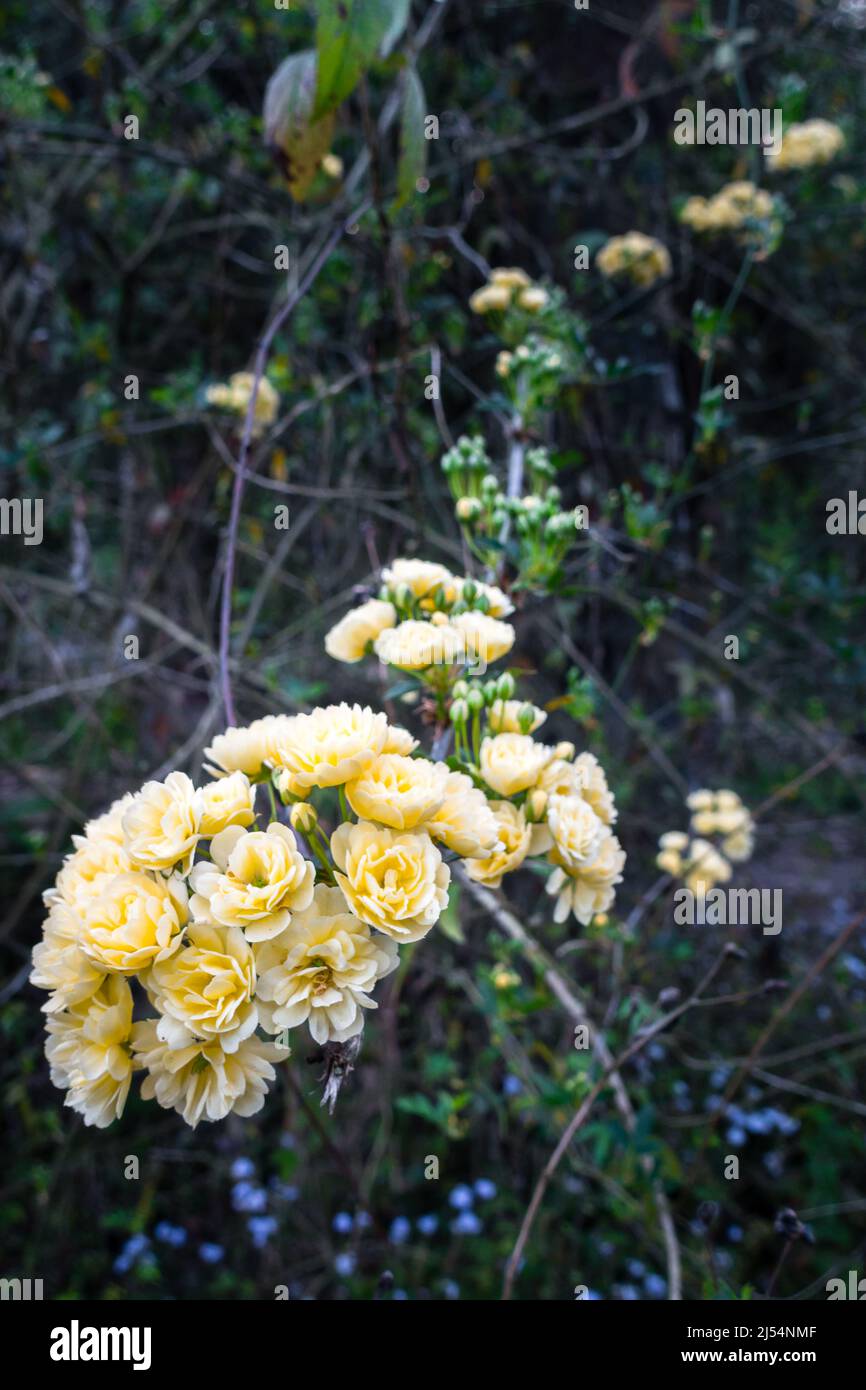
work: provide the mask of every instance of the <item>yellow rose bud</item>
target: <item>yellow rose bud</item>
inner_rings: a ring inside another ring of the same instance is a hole
[[[528,793],[525,805],[525,811],[527,818],[530,822],[538,822],[543,819],[547,805],[548,793],[538,787]]]
[[[574,743],[567,741],[562,741],[555,746],[554,753],[555,758],[570,761],[574,758],[576,750]]]
[[[313,831],[318,823],[317,812],[311,803],[302,801],[294,804],[291,808],[289,817],[292,827],[301,834],[308,835]]]

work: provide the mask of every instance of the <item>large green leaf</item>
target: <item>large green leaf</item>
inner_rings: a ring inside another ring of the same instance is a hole
[[[323,156],[330,148],[335,118],[333,111],[315,120],[313,114],[317,77],[317,55],[312,51],[304,51],[288,57],[270,78],[265,93],[263,117],[266,140],[283,165],[291,196],[298,201],[304,197],[315,175]]]
[[[394,209],[402,207],[415,192],[417,180],[424,174],[427,157],[427,143],[424,132],[425,114],[425,104],[424,91],[415,69],[406,69],[401,115],[400,148],[397,175],[397,194],[393,205]]]
[[[316,0],[316,46],[318,58],[318,76],[313,113],[317,118],[335,109],[355,88],[362,75],[380,53],[390,51],[405,26],[409,9],[409,0]]]

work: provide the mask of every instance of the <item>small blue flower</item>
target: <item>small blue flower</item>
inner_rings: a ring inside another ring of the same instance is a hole
[[[392,1221],[389,1231],[389,1240],[394,1244],[403,1244],[408,1240],[411,1233],[411,1222],[406,1218],[402,1216],[398,1216]]]
[[[398,1288],[393,1291],[392,1298],[395,1301],[408,1301],[408,1293],[403,1288]]]
[[[646,1272],[646,1268],[642,1261],[635,1259],[629,1259],[626,1264],[626,1268],[629,1275],[633,1278],[642,1278]]]
[[[632,1285],[622,1285],[618,1286],[614,1286],[614,1290],[622,1301],[634,1301],[639,1299],[639,1290]]]
[[[224,1257],[225,1252],[224,1247],[215,1243],[205,1242],[199,1248],[199,1256],[204,1263],[211,1264],[215,1264],[220,1262]]]
[[[747,1135],[744,1129],[735,1125],[729,1128],[726,1135],[726,1139],[729,1144],[736,1146],[744,1144],[747,1139]]]
[[[276,1232],[278,1223],[273,1216],[252,1216],[247,1224],[247,1228],[257,1249],[264,1248],[271,1236]]]
[[[355,1217],[355,1227],[358,1231],[369,1229],[372,1224],[372,1217],[370,1213],[366,1211],[359,1211]]]
[[[148,1261],[152,1263],[152,1255],[150,1249],[151,1240],[143,1233],[136,1233],[127,1239],[121,1252],[114,1262],[114,1270],[119,1273],[126,1273],[135,1263]]]
[[[473,1211],[465,1210],[450,1224],[451,1231],[457,1235],[477,1235],[481,1233],[483,1228],[480,1218]]]
[[[269,1182],[269,1189],[276,1198],[281,1201],[290,1202],[298,1200],[300,1193],[300,1189],[294,1185],[285,1183],[274,1176]]]
[[[420,1233],[426,1236],[432,1236],[438,1228],[439,1224],[439,1218],[433,1214],[430,1214],[419,1217],[416,1223],[418,1229]]]
[[[255,1166],[252,1161],[247,1157],[238,1157],[232,1162],[230,1171],[232,1178],[238,1180],[251,1178],[254,1174],[255,1170]]]
[[[472,1188],[465,1184],[459,1184],[453,1188],[449,1196],[449,1202],[457,1210],[466,1210],[472,1207],[474,1199],[474,1194]]]
[[[474,1190],[477,1197],[482,1200],[491,1200],[496,1197],[498,1190],[496,1184],[488,1179],[483,1178],[476,1180],[474,1186]]]
[[[663,1277],[656,1273],[649,1273],[644,1280],[644,1291],[652,1298],[661,1299],[665,1297],[667,1292],[667,1282]]]
[[[235,1211],[249,1213],[259,1213],[266,1210],[267,1202],[267,1196],[264,1190],[247,1181],[243,1180],[236,1183],[232,1189],[232,1204]]]
[[[347,1234],[351,1232],[354,1225],[354,1221],[352,1215],[346,1212],[338,1212],[334,1217],[332,1223],[333,1230],[341,1234]]]
[[[356,1258],[353,1252],[342,1252],[336,1256],[334,1263],[335,1270],[340,1277],[345,1278],[349,1278],[354,1273],[356,1265]]]
[[[459,1299],[460,1293],[460,1287],[455,1281],[448,1279],[443,1279],[441,1283],[442,1290],[445,1298],[449,1300],[455,1300]]]
[[[505,1076],[502,1087],[502,1091],[504,1095],[512,1097],[520,1094],[523,1090],[523,1082],[517,1075],[509,1074]]]
[[[727,1235],[728,1240],[733,1243],[737,1243],[743,1239],[743,1229],[737,1225],[733,1225],[728,1228]]]
[[[181,1226],[175,1226],[166,1221],[160,1221],[155,1228],[154,1233],[156,1239],[174,1248],[181,1248],[186,1242],[188,1232]]]

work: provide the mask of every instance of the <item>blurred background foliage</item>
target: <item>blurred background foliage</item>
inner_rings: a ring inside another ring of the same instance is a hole
[[[266,82],[287,56],[316,45],[313,5],[9,0],[0,19],[2,495],[45,499],[42,546],[4,535],[0,548],[3,1028],[2,1274],[43,1277],[49,1297],[272,1297],[277,1284],[296,1297],[495,1298],[534,1180],[587,1087],[589,1061],[543,975],[475,904],[455,893],[444,930],[403,954],[333,1118],[318,1110],[319,1053],[300,1042],[260,1116],[196,1130],[132,1096],[122,1123],[106,1132],[85,1131],[47,1080],[38,995],[25,983],[44,890],[82,822],[128,789],[177,766],[199,775],[201,750],[223,720],[216,679],[218,589],[239,432],[203,402],[207,386],[251,365],[263,327],[288,293],[303,290],[267,361],[280,415],[252,449],[239,538],[232,677],[241,718],[337,699],[382,703],[376,670],[338,667],[323,654],[322,635],[385,561],[410,553],[461,567],[460,539],[438,458],[456,436],[481,431],[502,458],[493,333],[466,306],[490,264],[518,265],[564,294],[586,322],[594,370],[562,393],[546,430],[566,505],[586,504],[591,522],[550,596],[520,602],[517,651],[551,734],[597,753],[616,792],[628,861],[615,915],[603,932],[554,927],[529,870],[509,890],[517,913],[620,1050],[658,1012],[661,990],[690,991],[727,938],[742,948],[723,973],[727,1005],[693,1010],[624,1069],[637,1123],[629,1133],[606,1092],[553,1180],[514,1287],[518,1298],[569,1299],[578,1284],[605,1298],[664,1298],[671,1279],[652,1184],[669,1194],[687,1298],[742,1298],[774,1288],[782,1296],[822,1297],[830,1272],[862,1267],[866,952],[861,929],[839,936],[863,907],[864,538],[826,534],[825,504],[863,483],[866,8],[856,0],[589,2],[413,0],[389,57],[371,62],[338,109],[330,144],[343,173],[316,172],[298,200],[263,136]],[[789,211],[779,249],[743,272],[743,248],[694,238],[676,223],[678,202],[761,170],[754,150],[674,144],[673,112],[694,102],[783,108],[786,121],[825,116],[844,127],[847,150],[830,168],[772,178]],[[737,882],[784,890],[783,933],[674,927],[668,895],[651,899],[657,834],[684,826],[687,789],[733,786],[761,816],[756,854]],[[634,228],[660,238],[674,257],[671,280],[639,292],[574,268],[575,249]],[[416,118],[422,108],[440,122],[423,170]],[[773,1032],[730,1102],[724,1092],[769,1024]],[[812,1236],[789,1241],[777,1213],[794,1208]],[[424,395],[429,373],[441,377],[440,409]],[[725,1154],[740,1154],[740,1180],[724,1180]],[[740,636],[739,661],[724,659],[726,634]],[[275,506],[289,503],[289,530],[274,529]],[[739,377],[738,401],[718,390],[728,373]],[[124,1177],[127,1155],[140,1158],[140,1179]],[[274,270],[277,247],[288,247],[289,272]]]

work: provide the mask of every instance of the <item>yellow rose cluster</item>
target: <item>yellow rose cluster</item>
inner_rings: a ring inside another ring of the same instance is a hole
[[[779,210],[775,200],[769,192],[746,180],[740,180],[726,184],[710,199],[694,195],[687,199],[680,211],[680,221],[699,234],[737,233],[739,240],[765,241],[780,230],[781,224]]]
[[[546,723],[546,712],[515,697],[515,677],[509,672],[487,680],[460,674],[444,661],[448,683],[440,691],[435,714],[452,728],[454,753],[446,763],[428,764],[426,774],[416,771],[404,791],[401,778],[417,760],[382,758],[373,775],[346,789],[350,806],[364,819],[402,831],[416,822],[404,819],[403,796],[411,818],[430,803],[438,777],[448,776],[449,799],[425,823],[430,834],[466,859],[465,870],[471,880],[495,889],[529,857],[544,857],[551,870],[545,889],[555,900],[554,919],[561,923],[572,913],[583,926],[606,913],[613,903],[626,856],[612,829],[618,814],[602,767],[589,751],[576,756],[573,743],[548,745],[532,737]],[[398,561],[384,574],[395,610],[398,600],[393,585],[409,586],[421,616],[389,627],[371,645],[369,634],[343,651],[346,618],[328,636],[328,649],[341,660],[356,660],[370,649],[381,657],[384,650],[392,651],[402,627],[413,629],[400,643],[422,643],[421,630],[432,625],[427,616],[452,602],[454,594],[481,596],[485,607],[504,614],[512,610],[506,594],[478,581],[456,577],[426,561]],[[342,827],[334,857],[344,856],[345,846],[366,854],[365,835]],[[472,847],[472,829],[484,825],[484,854]],[[464,817],[465,798],[473,794],[474,822]],[[336,645],[332,633],[341,633]]]
[[[798,170],[829,163],[840,153],[845,143],[845,137],[839,126],[823,118],[817,118],[790,125],[783,135],[780,147],[777,152],[767,151],[768,166],[775,171]]]
[[[228,383],[211,385],[207,390],[205,396],[207,403],[233,412],[242,418],[246,416],[253,390],[254,374],[249,372],[238,372],[231,376]],[[279,395],[270,381],[264,376],[260,379],[256,398],[252,434],[254,438],[259,437],[276,419],[279,407]]]
[[[398,943],[417,941],[433,928],[447,903],[451,872],[443,852],[482,859],[500,847],[496,819],[482,791],[443,762],[411,757],[417,741],[372,709],[341,704],[298,715],[270,716],[216,737],[206,755],[213,780],[199,788],[182,771],[146,785],[85,826],[46,897],[47,921],[33,956],[32,983],[50,993],[45,1007],[51,1076],[86,1122],[103,1128],[123,1112],[134,1071],[145,1072],[142,1095],[179,1112],[189,1124],[257,1112],[288,1044],[272,1037],[305,1024],[316,1043],[344,1042],[361,1032],[375,984],[397,967]],[[317,793],[329,798],[335,827],[328,838],[310,799]],[[255,795],[265,789],[272,796],[271,814],[259,826]],[[290,808],[288,825],[277,818],[274,789]],[[148,1005],[149,1016],[134,1022],[135,1002]]]
[[[596,266],[606,278],[621,276],[627,277],[637,286],[648,287],[669,276],[672,269],[671,257],[667,249],[659,240],[634,230],[608,240],[596,255]]]
[[[347,613],[325,636],[326,651],[340,662],[355,663],[372,652],[385,664],[412,675],[442,692],[462,667],[482,670],[511,651],[515,638],[514,628],[503,619],[513,612],[513,604],[498,587],[454,575],[442,564],[418,559],[398,559],[383,572],[380,594]]]
[[[660,869],[683,881],[684,885],[698,896],[702,896],[719,883],[728,882],[732,875],[732,862],[744,862],[752,856],[754,841],[754,821],[737,793],[725,788],[716,792],[702,789],[688,795],[686,804],[692,813],[690,825],[691,833],[672,831],[664,833],[660,838],[656,863]],[[717,842],[707,839],[711,835],[718,837]]]
[[[550,296],[542,286],[535,284],[523,270],[518,268],[498,268],[491,271],[487,283],[470,297],[469,306],[473,313],[484,315],[493,312],[504,312],[510,308],[515,307],[529,314],[537,314],[548,305]]]

